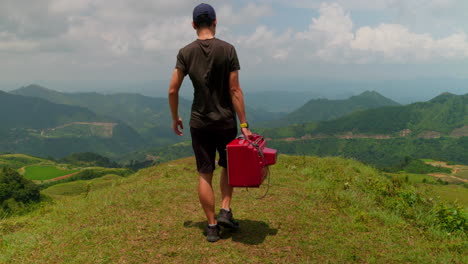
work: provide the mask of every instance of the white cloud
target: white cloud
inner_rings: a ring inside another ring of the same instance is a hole
[[[323,3],[335,3],[348,9],[357,10],[378,10],[386,8],[388,5],[394,1],[399,1],[397,0],[335,0],[326,2],[326,0],[297,0],[285,2],[284,0],[276,0],[279,4],[291,5],[295,7],[302,8],[310,8],[315,9],[320,8]]]
[[[220,23],[228,25],[243,24],[255,23],[257,19],[266,16],[271,16],[274,12],[271,5],[249,3],[245,6],[237,10],[231,5],[223,5],[218,9],[217,14],[218,19]]]
[[[338,4],[321,4],[319,18],[314,18],[307,31],[296,33],[296,39],[305,41],[314,49],[313,53],[317,57],[329,62],[342,63],[408,63],[427,62],[452,59],[468,59],[468,42],[466,34],[462,32],[456,33],[440,39],[435,39],[429,34],[420,34],[414,33],[404,26],[397,24],[382,24],[376,27],[364,26],[353,31],[353,23],[348,13]]]
[[[145,50],[152,51],[174,50],[176,47],[181,48],[188,43],[194,39],[195,34],[193,29],[191,26],[191,19],[185,18],[176,18],[169,21],[163,21],[156,23],[151,24],[144,28],[140,34],[140,40],[142,45]],[[184,23],[179,23],[182,21]]]
[[[324,40],[330,45],[339,45],[349,41],[353,37],[351,33],[353,27],[353,23],[351,19],[349,14],[346,14],[344,10],[340,5],[336,4],[323,4],[320,8],[320,18],[313,18],[308,31],[296,33],[296,37],[299,39],[311,40],[315,40],[318,38],[325,38]]]
[[[254,61],[258,63],[264,60],[258,60],[254,54],[258,55],[258,54],[278,60],[284,60],[288,58],[292,48],[288,46],[292,39],[292,32],[293,31],[289,30],[280,35],[276,35],[275,32],[269,29],[265,26],[258,26],[252,34],[248,36],[243,36],[238,38],[237,43],[243,50],[249,54],[252,54],[252,56],[246,56],[247,59]]]
[[[49,5],[49,8],[50,12],[55,13],[61,13],[78,12],[83,10],[89,7],[92,2],[92,0],[78,0],[80,1],[74,0],[52,0]]]
[[[336,3],[348,10],[384,10],[390,8],[411,9],[415,12],[421,9],[430,9],[434,10],[441,9],[448,9],[462,4],[465,0],[329,0],[299,0],[291,1],[277,0],[274,2],[285,5],[291,5],[300,8],[309,8],[316,9],[321,7],[323,3]]]
[[[346,64],[396,64],[438,63],[442,61],[468,60],[468,42],[467,35],[463,32],[459,32],[437,39],[427,33],[421,34],[412,32],[406,27],[400,24],[382,24],[373,27],[367,26],[360,27],[355,29],[351,16],[341,5],[335,3],[331,4],[323,3],[319,9],[319,17],[313,18],[306,31],[295,32],[291,29],[283,33],[278,33],[266,26],[259,26],[249,35],[239,37],[237,42],[247,55],[247,60],[268,65],[272,59],[285,61],[298,64],[310,62],[316,62]],[[254,54],[262,56],[262,60],[255,59]]]
[[[317,64],[418,63],[432,63],[466,61],[468,57],[467,20],[464,11],[468,5],[466,0],[336,0],[332,3],[316,0],[280,1],[276,0],[240,1],[206,0],[217,9],[218,21],[217,36],[236,45],[242,65],[253,72],[262,70],[266,72],[273,67],[290,69],[291,65],[306,69],[312,62]],[[195,32],[191,27],[191,13],[198,0],[35,0],[0,0],[0,57],[2,61],[17,62],[18,78],[22,78],[23,67],[27,64],[42,69],[36,73],[50,73],[44,79],[57,76],[53,69],[67,72],[69,76],[79,75],[89,67],[97,76],[100,68],[111,71],[113,67],[125,72],[125,67],[136,72],[142,67],[152,79],[155,72],[160,72],[173,67],[177,50],[196,38]],[[294,16],[294,7],[310,7],[319,9],[319,16],[310,19],[310,25],[299,25],[297,19],[278,21],[268,18],[281,12],[281,17]],[[386,12],[385,9],[396,11],[398,20],[364,25],[365,19],[359,19],[363,12]],[[0,71],[14,69],[4,63],[0,65]],[[106,78],[114,78],[117,74],[109,74]],[[435,34],[433,28],[443,29]],[[287,23],[292,23],[288,29],[278,29],[287,27]],[[264,67],[255,67],[261,63]]]
[[[438,40],[434,39],[428,34],[416,34],[411,32],[402,25],[392,24],[382,24],[375,28],[363,27],[357,30],[355,38],[351,41],[350,45],[351,49],[367,52],[367,57],[377,54],[382,54],[384,59],[388,62],[421,62],[438,60],[443,59],[464,59],[468,58],[468,40],[465,33],[453,34],[447,37]]]
[[[352,32],[353,28],[353,23],[349,13],[345,13],[345,10],[340,5],[336,4],[322,4],[320,8],[320,16],[317,18],[313,18],[311,23],[307,31],[297,33],[295,37],[299,40],[304,40],[310,44],[313,49],[315,49],[314,54],[323,59],[326,60],[340,61],[343,56],[342,52],[345,51],[345,48],[354,36]]]

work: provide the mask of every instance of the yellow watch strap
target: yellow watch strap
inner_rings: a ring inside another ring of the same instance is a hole
[[[248,123],[241,123],[240,126],[242,128],[248,128],[249,127]]]

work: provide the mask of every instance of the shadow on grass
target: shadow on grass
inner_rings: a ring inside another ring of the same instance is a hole
[[[268,224],[262,221],[246,220],[241,220],[237,219],[239,223],[240,227],[238,230],[231,230],[227,228],[222,228],[220,235],[221,239],[227,239],[231,238],[232,241],[250,245],[257,245],[263,243],[268,235],[273,236],[277,234],[278,230],[274,228],[270,228]],[[203,232],[207,224],[206,221],[197,222],[189,221],[185,221],[183,225],[187,228],[199,228]]]

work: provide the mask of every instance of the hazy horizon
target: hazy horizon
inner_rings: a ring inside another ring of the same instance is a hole
[[[279,94],[291,93],[291,96],[304,96],[304,102],[309,100],[318,98],[337,99],[344,99],[354,95],[357,95],[365,91],[376,91],[389,98],[403,104],[411,103],[421,101],[426,101],[444,92],[448,92],[459,95],[468,93],[468,79],[455,78],[431,78],[407,80],[383,80],[379,81],[341,80],[325,80],[284,78],[282,79],[255,80],[251,79],[240,80],[248,101],[252,102],[247,96],[252,95],[266,93],[274,93]],[[94,92],[106,94],[125,93],[136,93],[153,97],[167,97],[168,80],[161,80],[157,81],[129,81],[125,82],[117,81],[36,81],[32,83],[24,84],[11,84],[7,85],[0,83],[0,90],[7,91],[12,91],[33,84],[61,92],[75,93],[80,92]],[[193,89],[190,80],[186,78],[180,92],[183,97],[191,100]]]

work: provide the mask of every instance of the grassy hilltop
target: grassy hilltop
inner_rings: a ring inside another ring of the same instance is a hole
[[[58,196],[53,204],[46,204],[40,209],[28,215],[0,220],[0,263],[341,263],[346,262],[369,263],[467,263],[466,221],[465,232],[453,229],[461,218],[456,208],[440,204],[429,185],[415,186],[400,179],[389,179],[375,170],[356,161],[337,158],[327,158],[280,156],[279,163],[271,168],[271,190],[265,199],[255,199],[265,192],[265,186],[257,190],[236,189],[233,207],[236,217],[240,220],[241,230],[236,233],[224,232],[220,241],[214,244],[207,243],[201,231],[206,222],[199,205],[196,190],[196,178],[193,158],[179,160],[142,170],[128,178],[110,177],[113,183],[104,188],[87,188],[85,192],[74,196]]]

